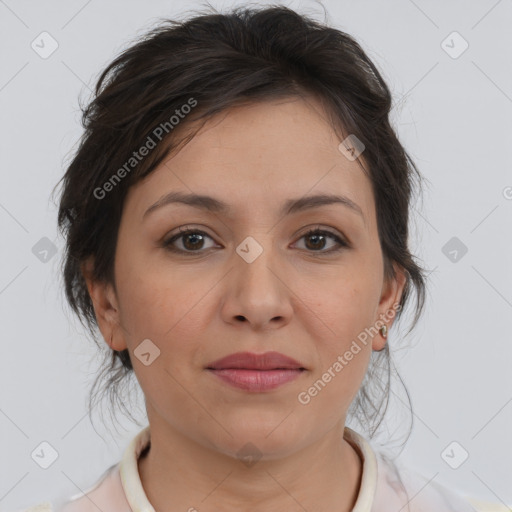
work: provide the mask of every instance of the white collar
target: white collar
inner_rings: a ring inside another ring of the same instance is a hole
[[[119,464],[120,477],[126,498],[133,512],[156,512],[148,500],[141,482],[138,470],[138,459],[141,453],[148,445],[150,441],[150,429],[149,424],[135,436],[127,447]],[[370,512],[374,499],[377,483],[377,462],[376,457],[371,447],[364,437],[348,427],[344,428],[344,437],[357,451],[362,461],[362,475],[360,489],[355,505],[351,512]]]

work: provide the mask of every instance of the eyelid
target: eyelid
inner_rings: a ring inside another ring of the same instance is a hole
[[[346,236],[339,230],[333,227],[321,225],[322,224],[315,224],[302,228],[306,231],[299,231],[301,237],[312,232],[320,231],[335,236],[339,238],[343,241],[348,244],[349,242]]]

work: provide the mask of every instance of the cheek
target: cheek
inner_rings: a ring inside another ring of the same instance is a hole
[[[149,257],[147,249],[128,246],[120,242],[118,249],[118,256],[116,262],[116,278],[122,318],[128,332],[138,336],[158,338],[171,329],[175,323],[185,316],[189,304],[194,298],[193,290],[187,285],[186,272],[180,272],[170,264],[157,258]]]
[[[323,339],[327,345],[332,345],[334,349],[342,349],[344,345],[366,328],[373,324],[378,307],[379,295],[378,277],[367,267],[362,266],[357,268],[347,266],[333,275],[315,282],[303,282],[298,292],[310,309],[309,317],[313,322],[314,318],[321,320]]]
[[[302,322],[306,320],[306,328],[314,344],[318,365],[311,380],[321,379],[319,386],[326,384],[322,400],[332,400],[336,403],[347,405],[356,394],[366,371],[371,353],[371,336],[368,331],[375,321],[379,298],[378,276],[362,265],[357,271],[353,268],[345,268],[330,279],[322,281],[322,286],[304,286],[301,292],[308,299],[302,307],[302,312],[298,313]]]
[[[343,294],[337,294],[333,300],[323,308],[327,323],[330,327],[329,335],[318,340],[318,350],[321,363],[321,373],[329,371],[332,377],[333,373],[337,375],[334,386],[348,391],[358,387],[366,369],[371,352],[371,338],[364,331],[372,325],[374,308],[369,297],[359,290]],[[329,376],[325,374],[325,379],[329,381]]]
[[[315,314],[322,315],[330,329],[323,329],[323,335],[314,334],[317,363],[305,388],[301,390],[304,394],[301,403],[311,402],[311,411],[318,415],[327,415],[334,422],[340,413],[345,413],[359,390],[366,372],[371,354],[371,338],[365,331],[372,323],[372,314],[373,308],[369,303],[370,297],[358,289],[352,291],[347,289],[344,293],[338,292],[332,295],[331,299],[319,304]]]
[[[132,272],[129,279],[122,281],[118,291],[123,300],[121,307],[123,324],[135,374],[146,397],[163,415],[169,403],[182,403],[181,412],[191,417],[199,415],[186,391],[194,388],[196,375],[189,366],[194,366],[204,359],[201,333],[209,323],[203,320],[207,313],[202,301],[214,283],[206,279],[200,287],[197,281],[194,287],[190,287],[190,275],[185,278],[183,272],[177,273],[170,270],[164,273],[142,267],[137,273]],[[158,348],[148,347],[158,355],[147,367],[137,356],[142,352],[138,348],[142,341],[148,339]]]
[[[194,341],[204,339],[201,333],[207,331],[214,313],[209,299],[218,277],[207,271],[200,278],[191,265],[187,270],[167,264],[164,271],[161,265],[148,265],[147,260],[138,262],[136,257],[119,261],[118,268],[118,292],[120,299],[121,319],[127,338],[127,343],[132,354],[143,339],[150,339],[160,350],[159,361],[173,372],[184,373],[177,361],[194,360],[201,360],[204,347]]]

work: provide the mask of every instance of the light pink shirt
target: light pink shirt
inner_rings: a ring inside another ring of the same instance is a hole
[[[348,427],[345,427],[344,437],[356,450],[360,456],[363,464],[361,485],[357,500],[352,512],[447,512],[474,512],[478,510],[501,510],[497,508],[475,508],[457,494],[438,484],[434,480],[425,478],[418,473],[403,468],[399,469],[397,465],[381,453],[373,451],[369,443],[359,434]],[[108,468],[93,486],[82,494],[72,497],[57,509],[52,509],[50,506],[32,509],[44,512],[97,512],[101,510],[105,512],[155,512],[145,493],[140,480],[137,461],[142,451],[150,442],[149,426],[139,432],[132,440],[126,449],[120,462]]]

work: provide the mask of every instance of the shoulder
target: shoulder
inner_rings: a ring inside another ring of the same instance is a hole
[[[66,501],[58,506],[53,512],[96,512],[99,510],[103,510],[111,512],[131,512],[122,484],[119,471],[119,464],[115,464],[106,470],[96,482],[87,490],[71,497]]]
[[[120,462],[111,466],[88,488],[73,496],[61,497],[58,502],[54,502],[53,506],[48,502],[41,503],[30,508],[16,511],[14,512],[96,512],[100,511],[109,512],[132,512],[125,489],[127,489],[133,501],[133,486],[136,485],[138,475],[137,470],[137,460],[140,453],[149,442],[150,437],[149,426],[147,426],[134,437],[126,449]],[[124,464],[124,473],[122,470]]]
[[[374,504],[371,512],[379,512],[395,507],[406,512],[476,512],[480,510],[474,507],[470,502],[455,491],[449,489],[436,481],[437,473],[429,477],[423,475],[391,459],[381,452],[376,453],[378,469],[378,476]]]

